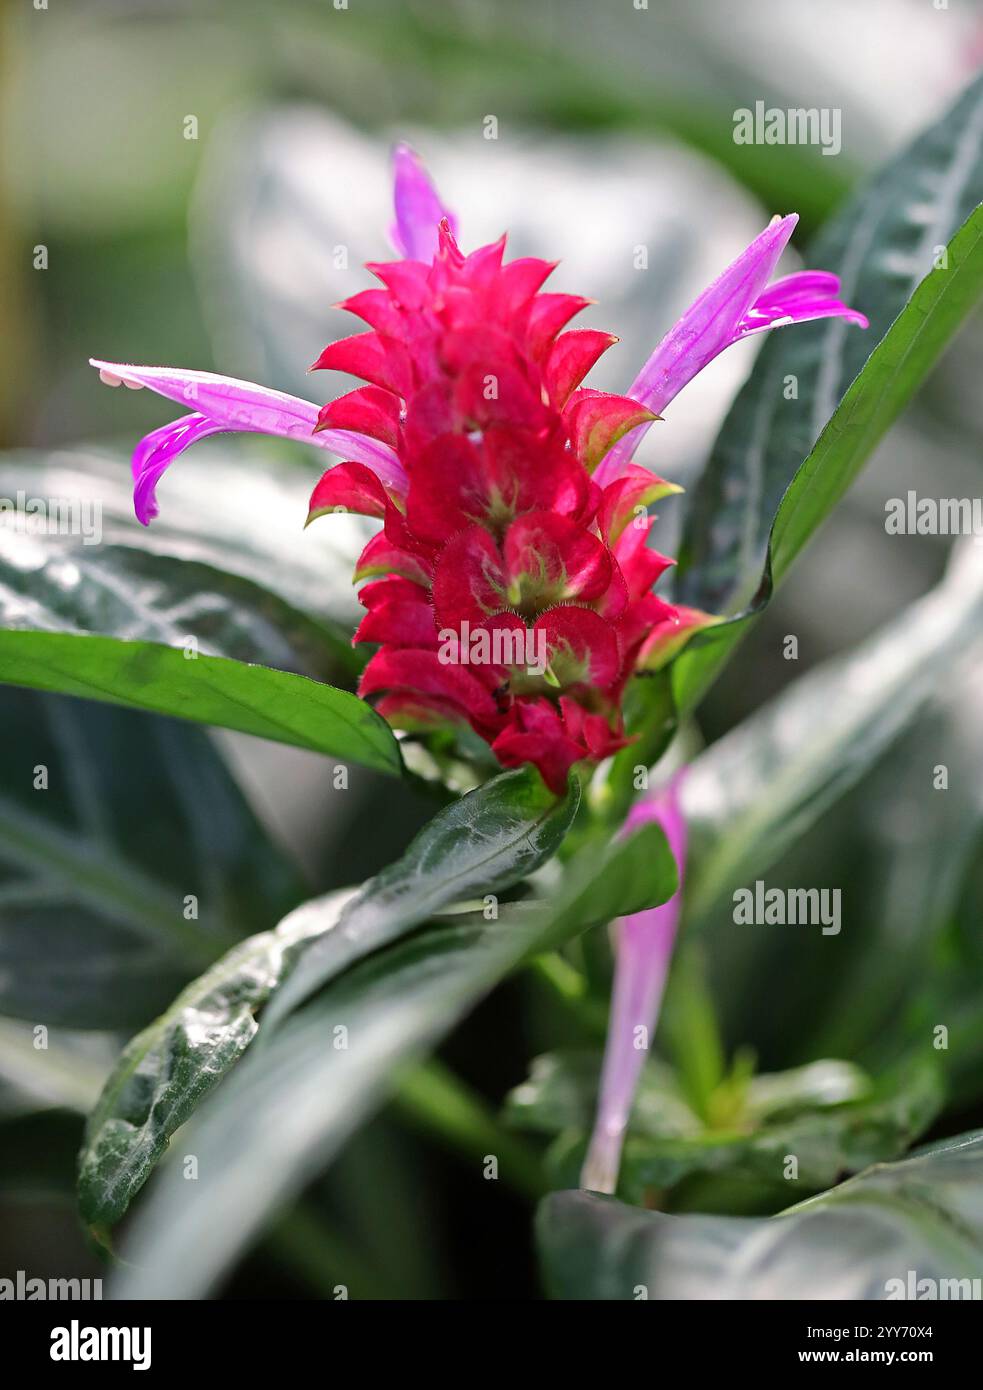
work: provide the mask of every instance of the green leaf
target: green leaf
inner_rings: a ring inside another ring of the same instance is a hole
[[[45,1047],[38,1047],[34,1022],[0,1017],[0,1114],[7,1117],[50,1109],[73,1110],[83,1116],[95,1105],[118,1052],[118,1036],[110,1033],[64,1031],[55,1027],[48,1028]]]
[[[691,836],[684,911],[688,923],[702,924],[727,901],[735,889],[763,873],[788,848],[797,842],[835,801],[870,768],[932,698],[951,684],[955,662],[978,635],[983,617],[983,559],[978,548],[969,543],[955,552],[949,571],[940,584],[859,648],[806,674],[693,761],[681,790]]]
[[[109,637],[51,632],[2,630],[0,634],[0,675],[4,683],[86,697],[132,708],[167,714],[305,748],[391,774],[399,773],[401,761],[397,743],[387,724],[372,708],[349,692],[270,668],[202,654],[190,660],[182,649],[141,641],[123,641]]]
[[[582,1192],[555,1192],[541,1203],[536,1224],[545,1284],[554,1298],[588,1300],[683,1299],[874,1300],[918,1295],[903,1292],[910,1271],[935,1282],[935,1297],[972,1297],[972,1286],[947,1282],[943,1293],[937,1282],[983,1278],[983,1130],[922,1149],[900,1163],[880,1165],[775,1217],[761,1219],[696,1215],[674,1216],[640,1209]]]
[[[78,536],[43,536],[44,548],[54,554],[61,545],[82,548],[93,566],[99,549],[123,547],[163,561],[183,561],[244,582],[255,589],[258,577],[264,590],[296,613],[308,614],[332,631],[350,631],[361,611],[351,584],[354,563],[373,528],[361,518],[346,515],[332,518],[330,524],[303,530],[310,492],[320,470],[314,453],[283,456],[274,446],[240,435],[232,445],[217,439],[202,442],[181,466],[167,472],[165,506],[150,527],[142,527],[134,516],[129,460],[104,450],[77,449],[45,453],[23,450],[0,453],[0,497],[54,499],[70,516],[73,507],[80,521],[97,519],[102,545],[80,547]]]
[[[708,1126],[689,1108],[673,1072],[654,1060],[644,1068],[624,1150],[618,1191],[623,1199],[646,1206],[653,1193],[662,1193],[694,1175],[730,1175],[757,1183],[764,1191],[809,1192],[821,1189],[871,1163],[897,1157],[928,1128],[940,1111],[944,1097],[939,1061],[934,1055],[892,1070],[873,1087],[860,1069],[843,1061],[822,1060],[785,1072],[753,1077],[727,1123]],[[560,1136],[549,1157],[556,1186],[574,1186],[582,1166],[596,1106],[601,1053],[556,1053],[536,1061],[530,1078],[509,1097],[507,1114],[517,1125]],[[796,1177],[785,1177],[788,1156],[797,1159]]]
[[[199,562],[150,552],[127,545],[67,543],[60,538],[18,534],[9,527],[0,529],[0,627],[51,632],[95,633],[127,640],[148,640],[182,648],[193,639],[201,652],[256,663],[350,685],[362,662],[351,646],[351,629],[311,618],[255,582]]]
[[[964,931],[957,924],[959,899],[979,863],[983,825],[983,730],[979,717],[983,677],[983,644],[977,643],[968,678],[961,665],[945,669],[939,697],[872,780],[844,831],[855,843],[858,863],[850,890],[857,922],[848,919],[843,930],[857,937],[847,964],[830,962],[828,974],[813,984],[828,1003],[817,1015],[808,1045],[830,1045],[869,1057],[873,1065],[884,1064],[913,1041],[930,1037],[939,1022],[949,1025],[949,1047],[938,1054],[946,1069],[951,1102],[961,1077],[959,1101],[967,1106],[983,1094],[981,1039],[956,1038],[955,1013],[961,996],[971,999],[974,1018],[980,1020],[979,998],[983,983],[983,956],[979,953],[979,896],[970,894]],[[931,796],[930,812],[908,820],[898,808],[923,806]],[[946,768],[947,785],[938,785],[938,768]]]
[[[400,1068],[434,1046],[465,1012],[505,974],[545,944],[667,899],[675,888],[675,865],[660,828],[651,825],[564,870],[549,893],[538,901],[501,905],[497,921],[485,921],[482,912],[461,913],[365,958],[287,1019],[265,1047],[254,1048],[189,1126],[181,1150],[198,1156],[199,1182],[185,1183],[177,1161],[171,1164],[134,1218],[116,1291],[123,1297],[201,1296],[214,1285],[275,1209],[327,1163],[344,1140],[397,1081]]]
[[[110,1029],[140,1027],[164,1007],[193,973],[205,967],[244,934],[278,919],[297,898],[301,884],[293,869],[270,844],[208,738],[196,728],[105,707],[0,687],[0,716],[5,732],[4,789],[0,796],[0,1010],[51,1026]]]
[[[258,1029],[257,1012],[289,970],[304,941],[324,928],[326,904],[315,914],[307,904],[286,917],[276,930],[259,934],[238,945],[183,991],[166,1012],[128,1044],[110,1075],[88,1120],[79,1166],[79,1203],[82,1217],[93,1227],[107,1228],[119,1221],[167,1146],[173,1133],[243,1054]],[[335,911],[340,910],[345,894],[334,894]]]
[[[805,265],[839,275],[842,299],[868,316],[871,326],[864,332],[835,318],[798,325],[769,334],[752,373],[728,415],[705,470],[691,497],[680,558],[680,595],[686,602],[713,612],[731,611],[749,600],[760,578],[769,532],[787,487],[870,357],[862,398],[856,395],[811,463],[812,485],[797,484],[795,506],[785,506],[771,543],[774,582],[846,487],[874,443],[920,381],[934,357],[979,292],[978,223],[955,238],[956,259],[940,272],[933,269],[938,250],[949,242],[983,198],[983,78],[976,79],[945,114],[849,201],[808,247]],[[891,349],[870,358],[888,334]],[[904,307],[917,291],[917,311]]]
[[[983,684],[983,647],[969,620],[967,650],[911,665],[912,692],[902,685],[893,693],[905,721],[909,692],[918,701],[927,668],[935,673],[930,703],[858,782],[823,813],[824,795],[817,795],[815,822],[805,810],[796,843],[784,846],[784,824],[777,820],[760,840],[754,831],[746,847],[763,867],[749,859],[738,869],[747,884],[760,875],[772,886],[842,885],[841,934],[832,938],[779,925],[735,928],[732,899],[724,886],[706,896],[700,884],[704,853],[711,871],[723,836],[733,833],[740,842],[744,821],[757,819],[764,807],[737,798],[733,817],[708,815],[691,863],[694,903],[687,940],[699,947],[709,968],[715,1000],[727,1038],[750,1042],[776,1065],[790,1065],[818,1056],[851,1056],[877,1075],[944,1021],[950,1032],[948,1051],[941,1053],[952,1098],[956,1071],[966,1106],[980,1094],[983,1035],[974,1023],[971,1033],[957,1038],[956,1002],[961,993],[975,1001],[983,987],[983,957],[972,945],[978,938],[979,911],[969,913],[964,933],[952,934],[956,906],[968,867],[979,860],[983,826],[983,736],[978,715]],[[801,795],[808,809],[800,748],[779,738],[781,701],[770,708],[775,741],[785,749],[761,790],[797,819],[790,793]],[[818,718],[840,721],[849,689],[832,687]],[[878,684],[877,664],[842,667],[850,691],[866,679]],[[889,700],[883,711],[884,730],[871,726],[875,745],[892,731],[896,708]],[[917,645],[904,655],[905,632],[899,622],[897,655],[904,661],[920,653]],[[772,832],[782,841],[783,852],[770,869]],[[790,688],[787,714],[790,736],[797,723]],[[813,766],[817,793],[830,771]],[[778,775],[785,756],[792,779],[787,786]],[[752,786],[758,777],[752,761],[745,773]],[[831,783],[848,787],[842,780],[839,768]],[[975,1002],[966,1021],[981,1014]],[[940,787],[941,768],[946,769],[947,785]],[[822,736],[813,728],[806,740]]]
[[[693,709],[803,546],[839,501],[887,429],[912,397],[944,349],[983,294],[983,209],[977,209],[947,245],[945,266],[932,270],[918,287],[836,407],[816,443],[788,485],[772,525],[764,571],[749,609],[697,635],[672,665],[673,696],[680,713]]]
[[[689,939],[684,938],[677,943],[673,952],[668,986],[658,1019],[661,1038],[676,1070],[682,1091],[695,1113],[705,1120],[709,1118],[713,1098],[725,1080],[727,1059],[715,1002],[707,983],[703,951]]]
[[[455,901],[508,888],[529,875],[555,853],[570,826],[579,804],[579,788],[572,778],[567,796],[556,799],[532,768],[505,772],[441,810],[413,840],[404,856],[367,883],[332,928],[306,950],[285,987],[277,992],[268,1012],[267,1028],[271,1028],[319,987],[358,958],[391,941]]]
[[[947,244],[945,262],[930,270],[846,393],[802,467],[796,473],[777,513],[769,542],[771,581],[777,585],[814,531],[838,503],[885,432],[914,395],[945,348],[983,297],[983,206],[972,213]],[[983,83],[979,110],[983,115]],[[983,194],[983,182],[976,193]]]
[[[527,1197],[538,1200],[548,1189],[537,1152],[499,1122],[494,1107],[463,1083],[453,1072],[436,1058],[407,1069],[403,1075],[395,1100],[401,1117],[469,1159],[483,1162],[487,1154],[495,1154],[499,1163],[499,1175],[508,1185]]]
[[[599,1048],[583,1048],[546,1053],[532,1061],[528,1078],[509,1093],[504,1104],[504,1117],[516,1128],[553,1137],[568,1130],[588,1134],[595,1120],[599,1078],[603,1053]],[[700,1122],[683,1095],[671,1069],[657,1058],[650,1058],[642,1070],[632,1112],[631,1133],[660,1136],[684,1135],[699,1131]]]

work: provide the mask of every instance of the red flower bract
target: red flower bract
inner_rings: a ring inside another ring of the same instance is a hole
[[[794,213],[774,219],[688,308],[647,359],[626,397],[583,388],[584,377],[615,338],[596,330],[564,330],[589,300],[541,290],[554,266],[530,257],[503,264],[504,239],[464,257],[453,238],[454,221],[414,151],[400,144],[395,151],[393,244],[406,259],[370,266],[383,286],[356,293],[345,305],[369,330],[328,346],[313,367],[348,371],[368,383],[323,408],[269,387],[209,372],[90,360],[108,385],[150,389],[192,410],[141,439],[133,455],[135,513],[145,526],[157,515],[156,487],[173,461],[198,440],[226,429],[300,439],[348,460],[326,473],[312,495],[308,520],[341,509],[382,521],[355,568],[367,613],[354,640],[378,645],[359,688],[395,726],[408,731],[467,724],[487,741],[505,766],[534,763],[552,789],[562,791],[573,763],[598,761],[626,744],[620,698],[633,670],[654,670],[671,660],[696,628],[717,620],[692,608],[676,607],[651,592],[670,560],[648,547],[650,504],[676,488],[631,461],[649,425],[694,376],[732,343],[789,324],[834,317],[866,328],[866,317],[840,300],[837,276],[805,270],[768,284],[798,219]]]
[[[365,669],[359,693],[381,696],[379,709],[395,727],[410,730],[467,724],[489,743],[504,767],[533,763],[554,792],[564,789],[572,764],[602,759],[625,745],[620,696],[642,653],[650,669],[701,615],[685,615],[650,591],[670,561],[647,546],[650,502],[678,489],[636,465],[603,489],[590,476],[612,446],[628,432],[656,417],[637,401],[581,387],[586,374],[615,338],[593,330],[562,330],[587,300],[540,290],[554,266],[531,257],[503,263],[504,239],[464,257],[444,220],[433,264],[410,260],[370,266],[385,288],[360,292],[343,305],[366,322],[371,330],[328,346],[313,366],[350,372],[369,383],[323,408],[317,429],[354,429],[395,449],[408,481],[404,489],[388,488],[364,463],[343,463],[325,473],[311,498],[311,519],[339,509],[382,519],[383,529],[362,552],[355,578],[372,577],[360,595],[367,612],[354,640],[381,644]]]

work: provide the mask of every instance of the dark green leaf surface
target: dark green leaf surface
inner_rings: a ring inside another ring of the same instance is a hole
[[[303,907],[288,916],[275,931],[258,934],[237,946],[182,992],[166,1012],[127,1045],[89,1118],[79,1166],[79,1203],[82,1216],[91,1226],[110,1227],[119,1220],[169,1143],[172,1133],[186,1120],[206,1093],[230,1070],[252,1040],[258,1026],[256,1014],[287,973],[303,942],[313,933],[324,929],[324,914]],[[343,897],[335,894],[338,911]]]
[[[787,487],[772,528],[765,571],[750,610],[695,637],[672,667],[674,697],[681,712],[693,708],[807,540],[838,502],[890,424],[909,401],[945,346],[983,295],[983,207],[970,217],[947,247],[947,266],[930,272],[876,348],[834,412],[816,444]]]
[[[148,528],[138,524],[133,512],[132,479],[128,459],[104,450],[80,449],[50,453],[22,450],[0,453],[0,497],[51,499],[77,508],[80,518],[98,515],[103,547],[125,547],[162,560],[199,564],[214,572],[260,586],[294,610],[318,619],[332,630],[351,630],[360,611],[352,586],[353,563],[373,528],[359,517],[335,516],[319,527],[304,528],[311,490],[328,459],[301,451],[286,459],[276,448],[239,435],[233,443],[217,439],[205,441],[170,471],[161,489],[162,513]],[[41,544],[52,552],[68,544],[83,550],[91,562],[101,546],[80,546],[78,536],[40,537]]]
[[[0,682],[69,694],[174,716],[294,745],[395,775],[402,765],[397,743],[386,722],[365,703],[349,692],[270,668],[202,654],[190,659],[182,649],[140,641],[123,641],[109,637],[48,632],[0,630]]]
[[[683,803],[691,835],[685,903],[687,921],[703,923],[737,888],[765,872],[787,848],[801,839],[829,807],[877,761],[932,698],[948,690],[958,661],[983,635],[983,562],[979,548],[968,544],[955,553],[949,572],[937,588],[857,649],[806,674],[694,760],[682,787]]]
[[[95,633],[131,641],[146,640],[184,647],[193,638],[200,651],[351,685],[361,662],[351,645],[351,630],[309,617],[255,582],[199,562],[152,553],[136,546],[67,544],[56,538],[15,535],[9,528],[0,532],[0,627],[70,633]]]
[[[975,681],[968,680],[959,660],[937,662],[938,695],[866,775],[813,822],[805,814],[799,839],[772,863],[767,840],[759,844],[762,868],[747,864],[746,884],[761,876],[771,887],[836,886],[842,889],[840,935],[779,925],[735,926],[732,898],[725,889],[703,896],[700,865],[705,851],[710,871],[720,848],[711,818],[693,859],[694,911],[686,939],[700,951],[708,967],[721,1026],[730,1044],[749,1043],[776,1065],[794,1065],[818,1056],[851,1057],[877,1077],[900,1056],[932,1039],[939,1022],[950,1027],[949,1050],[940,1053],[952,1103],[954,1074],[962,1078],[961,1100],[968,1106],[980,1095],[983,1078],[983,1018],[979,1004],[983,982],[983,959],[971,943],[979,942],[979,911],[974,911],[957,939],[950,931],[966,870],[979,857],[983,810],[983,735],[979,719],[981,652]],[[957,1027],[956,999],[974,999],[965,1035]],[[757,817],[756,804],[737,811],[731,829],[740,838],[743,819]],[[948,770],[948,786],[940,790],[936,770],[940,765]],[[838,718],[839,696],[831,690],[830,717]],[[770,781],[771,795],[781,798],[780,781]],[[800,766],[794,749],[788,750],[792,767]]]
[[[674,1216],[644,1210],[583,1192],[557,1192],[544,1199],[538,1214],[538,1240],[546,1284],[553,1298],[581,1300],[687,1299],[780,1300],[808,1299],[883,1300],[899,1290],[890,1280],[906,1281],[909,1269],[921,1280],[966,1280],[983,1278],[983,1133],[979,1131],[923,1149],[902,1162],[875,1166],[854,1178],[773,1218],[759,1219],[697,1215]],[[964,1285],[961,1293],[949,1282],[943,1295],[937,1281],[935,1297],[972,1297],[972,1285]]]
[[[979,997],[983,963],[963,945],[979,936],[975,925],[958,941],[945,939],[967,867],[979,852],[983,755],[978,728],[983,652],[983,615],[979,548],[963,546],[941,586],[856,649],[806,675],[693,761],[683,795],[691,830],[685,909],[686,937],[703,945],[723,1030],[732,1045],[749,1042],[775,1065],[791,1065],[818,1056],[853,1057],[878,1076],[904,1053],[931,1038],[938,1023],[951,1027],[950,1047],[943,1055],[950,1087],[957,1072],[967,1104],[979,1095],[983,1041],[978,1004],[971,1007],[969,1031],[957,1037],[955,997]],[[760,879],[781,890],[811,885],[841,889],[840,935],[778,925],[735,926],[733,892]],[[940,790],[936,772],[947,769],[947,786]]]
[[[968,673],[962,665],[948,669],[939,698],[868,788],[860,809],[868,828],[859,848],[865,877],[857,909],[863,920],[858,945],[846,969],[833,970],[820,984],[828,1004],[818,1019],[814,1042],[863,1052],[879,1066],[913,1040],[932,1037],[939,1022],[949,1026],[949,1047],[938,1055],[946,1068],[950,1102],[967,1106],[983,1095],[983,951],[981,947],[980,851],[983,838],[983,728],[979,716],[983,679],[983,642],[979,642]],[[929,795],[932,804],[916,817],[898,813],[899,808],[923,808]],[[967,1007],[965,1033],[957,1022],[963,1000]],[[939,787],[936,769],[945,768],[947,785]]]
[[[559,800],[550,793],[532,768],[505,772],[443,809],[414,839],[404,856],[371,880],[345,910],[334,927],[305,951],[284,988],[278,991],[270,1007],[266,1026],[272,1027],[324,983],[361,956],[393,940],[455,901],[508,888],[528,876],[556,852],[572,821],[579,802],[579,788],[572,778],[567,796]]]
[[[5,746],[0,809],[0,1010],[48,1025],[104,1029],[140,1026],[166,1005],[193,972],[206,966],[241,936],[278,919],[300,893],[297,876],[268,841],[207,737],[192,727],[102,706],[83,706],[73,700],[0,687]],[[195,897],[197,917],[187,915],[189,898]]]
[[[939,252],[946,260],[929,271],[843,397],[801,469],[796,472],[776,516],[769,544],[771,580],[777,585],[811,535],[840,500],[888,427],[907,405],[943,351],[983,297],[983,207],[977,207]],[[983,170],[974,197],[983,196]],[[983,84],[978,108],[983,117]],[[983,120],[978,138],[983,139]]]
[[[751,376],[728,415],[706,469],[692,496],[681,553],[681,595],[686,602],[713,612],[731,611],[749,601],[760,578],[769,532],[785,490],[872,353],[924,279],[918,309],[904,335],[892,328],[892,345],[866,375],[864,391],[838,419],[835,435],[812,460],[813,483],[808,489],[798,484],[795,508],[785,507],[771,544],[775,582],[851,480],[870,448],[913,390],[979,290],[981,275],[975,243],[980,228],[954,240],[948,269],[934,270],[937,255],[983,199],[983,78],[976,79],[949,111],[852,198],[807,249],[806,266],[839,274],[842,299],[868,316],[871,326],[864,332],[835,318],[797,325],[769,334]],[[789,379],[794,379],[796,395],[789,399]]]
[[[364,960],[287,1019],[265,1047],[253,1049],[187,1130],[182,1151],[198,1156],[199,1181],[185,1183],[177,1160],[172,1163],[136,1218],[115,1291],[121,1297],[199,1297],[211,1289],[276,1208],[318,1171],[392,1084],[402,1066],[435,1045],[476,1000],[525,957],[554,940],[665,900],[675,890],[675,866],[661,830],[651,825],[564,872],[548,896],[537,902],[501,906],[498,921],[485,921],[480,911],[451,917]]]

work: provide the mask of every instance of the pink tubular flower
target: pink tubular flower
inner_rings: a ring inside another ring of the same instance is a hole
[[[105,383],[114,386],[125,384],[132,389],[147,388],[176,402],[194,407],[194,412],[150,433],[141,440],[133,454],[134,504],[138,520],[146,526],[158,513],[155,491],[157,481],[173,460],[195,441],[223,431],[251,432],[297,439],[354,459],[376,472],[387,486],[405,486],[405,477],[395,451],[377,440],[353,432],[328,431],[315,435],[320,407],[274,389],[206,372],[162,367],[135,366],[89,359]]]
[[[369,266],[382,286],[353,295],[344,305],[368,330],[327,346],[311,369],[344,370],[366,383],[322,408],[281,392],[209,373],[93,362],[108,383],[144,386],[191,408],[192,413],[144,438],[133,457],[136,516],[146,524],[156,513],[155,486],[172,460],[195,440],[228,429],[294,437],[342,456],[313,489],[308,520],[344,509],[382,522],[356,567],[366,614],[354,641],[377,644],[359,686],[396,728],[412,731],[467,725],[487,741],[504,767],[533,763],[553,790],[561,792],[574,763],[595,763],[627,744],[621,712],[622,692],[632,673],[664,664],[710,615],[676,607],[652,591],[671,560],[648,547],[651,503],[680,489],[630,461],[639,438],[681,387],[731,341],[785,323],[834,314],[866,322],[836,299],[836,277],[812,271],[765,286],[797,219],[776,220],[691,307],[646,364],[627,397],[585,388],[586,374],[616,338],[604,332],[565,327],[589,301],[541,289],[554,265],[532,257],[504,262],[505,239],[464,256],[455,239],[453,220],[414,152],[400,145],[395,152],[395,244],[403,259]]]
[[[680,772],[656,795],[638,803],[628,815],[624,828],[629,832],[652,820],[662,826],[676,862],[679,881],[677,892],[663,905],[620,919],[613,928],[616,934],[616,966],[609,1027],[602,1069],[596,1120],[581,1178],[581,1186],[601,1193],[615,1192],[624,1138],[639,1077],[655,1033],[664,986],[673,949],[681,909],[686,850],[686,824],[679,804]],[[638,1047],[638,1038],[644,1038],[644,1047]]]
[[[727,347],[753,334],[792,323],[839,316],[865,329],[868,325],[867,317],[838,300],[839,279],[828,272],[799,272],[767,285],[797,223],[796,213],[782,218],[777,217],[694,302],[656,348],[629,389],[629,394],[655,412],[663,410],[686,384]],[[648,427],[644,424],[613,447],[598,471],[598,482],[609,482],[622,474]]]

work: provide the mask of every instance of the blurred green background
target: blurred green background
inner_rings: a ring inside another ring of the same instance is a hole
[[[68,454],[79,446],[122,453],[174,410],[154,396],[102,389],[86,358],[178,364],[249,377],[308,396],[346,386],[307,379],[304,370],[327,340],[351,330],[331,305],[366,283],[360,262],[385,254],[390,143],[407,137],[427,159],[470,247],[509,230],[513,252],[563,258],[554,285],[598,298],[585,320],[620,334],[598,383],[620,390],[678,313],[775,212],[799,211],[798,249],[845,195],[948,103],[983,56],[982,13],[968,2],[938,9],[925,0],[706,0],[702,3],[618,0],[387,0],[167,3],[162,0],[53,0],[46,10],[10,0],[2,12],[2,150],[0,445]],[[940,741],[916,729],[896,757],[836,806],[807,840],[809,882],[843,884],[846,919],[841,938],[792,943],[779,929],[711,934],[705,956],[728,1047],[750,1043],[769,1070],[831,1054],[879,1064],[879,1024],[919,1005],[902,964],[856,965],[875,925],[911,905],[905,874],[942,887],[948,830],[928,826],[914,787]],[[526,1202],[441,1146],[398,1106],[388,1108],[237,1273],[229,1295],[326,1295],[343,1267],[368,1291],[419,1297],[516,1298],[536,1293]],[[737,656],[701,712],[702,736],[713,740],[804,670],[869,634],[936,581],[946,556],[944,539],[884,536],[883,502],[930,477],[934,496],[979,492],[983,331],[977,321],[963,334]],[[0,1019],[4,1128],[0,1176],[0,1272],[99,1273],[99,1262],[79,1231],[70,1196],[79,1119],[120,1039],[99,1033],[64,1037],[55,1076],[33,1055],[24,1022]],[[356,881],[397,855],[430,808],[408,793],[375,787],[339,812],[315,756],[222,737],[260,815],[298,854],[314,889]],[[505,985],[459,1029],[442,1056],[495,1107],[538,1052],[577,1038],[568,1020],[532,976]],[[691,483],[755,351],[750,343],[726,355],[690,387],[646,445],[646,459],[667,476]],[[769,105],[839,107],[844,143],[834,158],[812,147],[735,145],[732,113],[761,99]],[[161,485],[161,506],[211,460],[262,469],[265,449],[242,441],[204,442]],[[944,902],[978,928],[979,886],[959,879]],[[962,1129],[979,1120],[979,1088],[964,1077],[956,1097]],[[315,477],[313,455],[269,446],[307,488]],[[672,550],[685,502],[667,504],[659,546]],[[965,1020],[983,1061],[983,1015],[966,1000]],[[799,635],[799,661],[782,659],[783,634]],[[330,600],[343,622],[354,608],[341,588]],[[803,882],[791,859],[769,881]],[[949,716],[957,735],[980,706]],[[498,140],[484,139],[488,115],[498,118]],[[47,269],[33,269],[36,247],[47,247]]]

